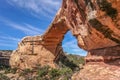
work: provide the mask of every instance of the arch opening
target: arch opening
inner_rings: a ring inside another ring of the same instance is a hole
[[[68,31],[64,36],[64,38],[62,42],[62,47],[64,52],[68,54],[72,54],[76,55],[85,56],[87,55],[87,51],[86,51],[82,49],[78,46],[77,39],[72,35],[70,31]]]

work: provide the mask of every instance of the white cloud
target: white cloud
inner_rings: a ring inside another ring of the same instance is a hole
[[[64,46],[62,47],[66,47],[74,45],[76,42],[75,38],[74,40],[70,41],[68,41],[62,45]]]
[[[20,38],[13,37],[7,34],[0,31],[0,35],[1,33],[0,38],[0,42],[5,42],[5,41],[9,42],[14,41],[12,42],[16,41],[20,41]]]
[[[3,33],[1,37],[0,35],[0,47],[4,47],[2,46],[7,47],[13,47],[17,46],[17,44],[20,40],[20,38],[12,37],[8,35],[4,34]]]
[[[27,24],[28,25],[21,25],[14,23],[8,23],[8,26],[10,26],[15,29],[19,30],[23,32],[27,35],[36,35],[41,34],[45,31],[44,30],[36,28],[31,25]]]
[[[12,41],[20,41],[20,38],[17,38],[9,36],[0,36],[0,40],[1,40],[5,41],[3,40]]]
[[[71,53],[72,54],[76,54],[84,56],[86,56],[87,52],[82,49],[79,47],[78,48],[77,40],[76,39],[72,39],[72,40],[69,41],[69,40],[65,42],[64,43],[62,46],[65,52]]]
[[[22,24],[18,24],[7,19],[0,16],[0,22],[1,22],[5,25],[7,25],[6,29],[8,27],[14,28],[12,29],[16,29],[16,32],[18,30],[22,32],[27,35],[38,35],[43,33],[45,31],[42,29],[40,29],[31,25],[26,23]],[[4,46],[7,47],[15,47],[13,48],[17,47],[17,43],[22,39],[14,37],[8,35],[8,34],[5,33],[5,34],[2,32],[0,32],[1,36],[0,34],[0,47]]]
[[[21,31],[27,35],[38,35],[43,34],[44,30],[45,29],[40,29],[36,27],[26,23],[22,24],[18,24],[8,20],[8,19],[1,17],[0,18],[1,18],[0,21],[2,22],[9,27],[13,28],[17,30]]]
[[[1,43],[0,42],[0,46],[11,47],[15,46],[13,44]]]
[[[55,15],[56,12],[59,8],[61,4],[61,0],[8,0],[8,2],[14,6],[20,7],[21,8],[26,9],[32,13],[33,15],[38,16],[43,15],[48,17],[52,17],[50,16],[54,17],[52,16]]]
[[[44,31],[44,29],[41,29],[31,25],[27,23],[25,23],[19,24],[12,21],[11,21],[5,17],[0,16],[0,23],[5,25],[3,26],[1,26],[0,35],[1,33],[0,38],[0,49],[2,49],[2,47],[12,47],[9,49],[15,49],[16,48],[18,43],[18,42],[22,39],[18,38],[8,35],[9,34],[9,30],[8,32],[4,32],[3,33],[4,29],[2,29],[2,27],[7,28],[5,29],[10,28],[16,29],[16,31],[21,31],[21,33],[24,33],[26,35],[32,35],[30,36],[35,35],[39,35],[43,33]]]
[[[45,31],[43,29],[39,29],[29,24],[25,23],[24,23],[27,28],[34,31],[39,33],[40,34],[41,34]]]

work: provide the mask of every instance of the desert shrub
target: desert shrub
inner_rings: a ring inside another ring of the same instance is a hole
[[[3,73],[7,74],[11,72],[11,69],[9,68],[4,68],[4,70],[5,72]]]
[[[60,71],[61,75],[63,75],[72,74],[73,72],[71,69],[66,67],[67,68],[61,68]]]
[[[7,76],[1,73],[0,74],[0,80],[9,80],[11,79]]]
[[[61,55],[57,63],[61,68],[67,67],[71,69],[73,70],[71,71],[75,71],[79,70],[79,64],[84,64],[84,57],[79,56],[77,55],[73,55],[71,54],[67,55],[61,54]]]
[[[25,69],[23,70],[19,73],[19,77],[22,77],[26,80],[35,80],[33,74],[34,71],[29,69]]]
[[[14,74],[17,72],[18,68],[13,68],[9,71]]]
[[[0,70],[3,70],[5,74],[11,73],[15,74],[18,69],[19,68],[12,68],[8,66],[0,66]]]
[[[24,77],[25,80],[34,80],[32,74],[33,76],[33,70],[28,69],[24,69],[24,70],[20,72],[19,76],[22,77]]]
[[[0,70],[4,70],[9,68],[11,67],[7,66],[0,65]]]
[[[56,69],[51,68],[48,66],[43,66],[45,67],[40,67],[38,68],[36,80],[55,80],[58,75],[60,75],[59,71]]]
[[[64,80],[69,80],[71,77],[73,73],[73,72],[70,68],[66,67],[65,68],[61,68],[60,70],[61,76],[62,76]]]
[[[37,71],[37,75],[36,80],[49,80],[49,78],[47,77],[49,70],[50,67],[49,66],[45,66],[43,67],[39,66]]]
[[[4,71],[5,74],[11,73],[15,74],[17,70],[17,68],[4,68],[5,73]]]
[[[59,69],[51,69],[49,72],[49,74],[50,78],[55,80],[55,79],[59,78],[61,74]]]
[[[49,78],[45,76],[43,77],[41,77],[37,76],[35,80],[51,80]]]
[[[20,76],[24,76],[30,74],[28,73],[32,73],[32,70],[28,69],[24,69],[21,73],[20,71]]]
[[[68,56],[67,54],[67,58],[71,61],[74,61],[72,62],[78,66],[80,64],[84,64],[85,62],[84,57],[76,55],[69,54]]]
[[[49,66],[45,66],[40,68],[39,68],[37,72],[38,76],[42,77],[48,74],[50,66],[49,68]]]

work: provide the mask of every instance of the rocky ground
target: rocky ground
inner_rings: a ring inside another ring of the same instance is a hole
[[[59,67],[57,68],[50,68],[49,66],[45,66],[37,65],[37,67],[36,68],[31,70],[32,69],[27,69],[21,70],[17,68],[10,68],[9,66],[3,65],[0,66],[0,80],[70,80],[72,75],[76,72],[80,70],[80,68],[81,70],[84,64],[84,57],[78,56],[80,55],[64,54],[66,55],[62,55],[56,63]],[[2,54],[5,53],[7,54],[7,52],[10,54],[12,52],[10,51],[0,51]]]
[[[118,65],[119,66],[114,65],[110,64],[112,65],[108,64],[107,64],[100,62],[102,63],[90,63],[84,66],[84,70],[83,68],[80,72],[75,73],[72,78],[72,80],[120,80],[120,66]]]

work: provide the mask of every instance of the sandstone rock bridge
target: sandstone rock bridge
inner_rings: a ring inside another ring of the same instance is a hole
[[[86,62],[107,62],[120,59],[120,0],[63,0],[62,6],[61,7],[55,17],[53,21],[47,30],[43,35],[34,36],[32,37],[28,36],[22,39],[22,40],[18,45],[17,51],[16,49],[11,56],[10,63],[12,67],[18,67],[22,69],[27,68],[32,68],[36,66],[38,64],[46,65],[47,64],[53,67],[55,67],[55,65],[54,61],[56,61],[63,52],[62,45],[62,41],[66,32],[70,30],[72,32],[73,36],[75,36],[78,42],[79,47],[87,51],[88,51],[88,55],[86,58]]]

